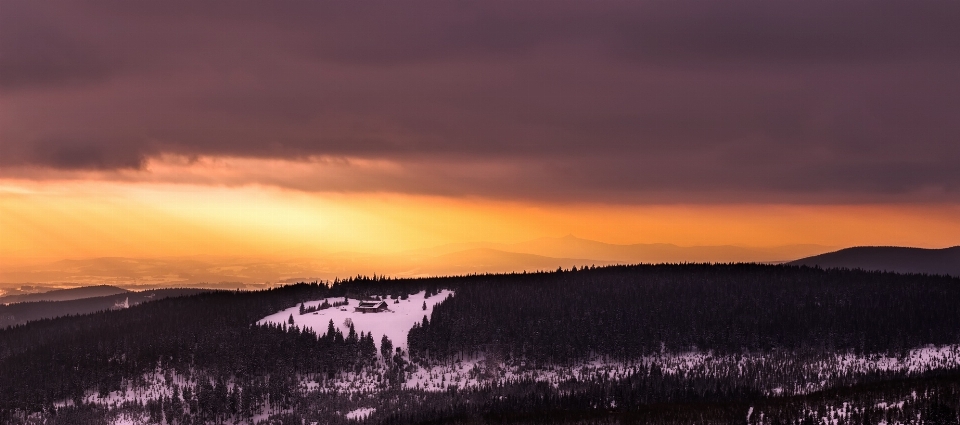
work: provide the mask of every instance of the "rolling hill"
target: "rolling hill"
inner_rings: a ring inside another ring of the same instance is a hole
[[[825,268],[844,268],[870,270],[889,271],[903,273],[919,273],[949,275],[960,277],[960,246],[940,249],[932,249],[901,247],[854,247],[801,259],[788,263],[792,265],[818,266]]]
[[[127,291],[117,294],[59,301],[43,301],[21,302],[5,305],[0,305],[0,329],[38,320],[65,316],[86,314],[120,308],[125,308],[145,302],[159,300],[165,298],[196,294],[208,290],[189,288],[176,288],[172,289],[161,289],[138,292]],[[77,288],[73,291],[89,288]]]
[[[125,289],[108,285],[97,285],[67,289],[55,290],[46,292],[4,296],[0,298],[0,304],[6,304],[26,302],[51,301],[65,301],[97,297],[101,297],[126,293],[131,292]]]
[[[562,259],[589,259],[597,262],[630,264],[641,263],[720,262],[754,262],[777,263],[828,251],[830,247],[818,245],[788,245],[769,247],[750,247],[727,245],[682,246],[663,243],[615,244],[580,238],[572,235],[561,237],[547,237],[511,244],[480,242],[442,245],[437,247],[408,252],[407,254],[438,256],[480,249],[489,249],[508,253],[525,254]]]

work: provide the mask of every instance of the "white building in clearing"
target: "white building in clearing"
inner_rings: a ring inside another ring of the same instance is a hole
[[[355,307],[355,312],[368,313],[374,313],[381,312],[389,310],[386,302],[382,300],[369,300],[367,301],[361,301],[357,307]]]

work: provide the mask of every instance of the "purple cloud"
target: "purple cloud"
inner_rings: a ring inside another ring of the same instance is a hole
[[[793,202],[960,201],[960,15],[960,2],[694,2],[680,1],[580,2],[435,2],[291,3],[233,2],[228,5],[190,2],[20,2],[3,0],[0,23],[0,167],[41,167],[58,170],[136,170],[161,154],[286,159],[337,157],[393,161],[410,175],[367,175],[342,190],[388,190],[415,193],[615,202],[780,201]],[[328,183],[306,181],[288,185],[307,190],[326,190]],[[491,171],[477,176],[455,172],[479,168]]]

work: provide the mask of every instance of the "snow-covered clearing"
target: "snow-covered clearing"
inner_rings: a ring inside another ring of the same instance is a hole
[[[366,407],[362,408],[359,408],[355,410],[349,412],[344,415],[346,419],[357,420],[364,419],[373,413],[377,409]]]
[[[145,425],[150,423],[149,417],[145,414],[141,413],[121,413],[110,423],[113,425]]]
[[[955,367],[960,365],[960,345],[953,345],[939,346],[929,345],[923,347],[910,350],[905,357],[894,357],[885,355],[859,356],[852,354],[837,355],[836,360],[841,368],[850,372],[865,370],[890,371],[903,371],[914,373],[943,368]]]
[[[91,403],[106,407],[116,408],[127,402],[138,401],[156,400],[162,397],[172,397],[174,385],[183,388],[196,388],[196,376],[191,381],[173,371],[165,371],[159,367],[152,372],[144,374],[135,382],[128,382],[126,388],[118,391],[113,391],[103,395],[93,390],[88,390],[82,399],[84,403]],[[73,405],[73,400],[64,400],[54,404],[58,407]]]
[[[319,335],[326,333],[330,320],[345,336],[348,332],[347,319],[351,320],[357,333],[372,332],[378,350],[382,336],[386,335],[396,347],[406,348],[408,332],[415,324],[422,322],[424,316],[430,317],[434,307],[455,294],[451,291],[444,290],[428,298],[425,297],[425,291],[410,295],[407,300],[385,299],[389,311],[377,313],[365,313],[355,312],[354,308],[360,303],[358,299],[348,299],[349,305],[338,307],[334,307],[303,315],[299,315],[299,305],[289,308],[268,316],[256,322],[261,325],[269,323],[280,324],[287,324],[291,314],[294,319],[294,325],[302,329],[311,329]],[[326,301],[332,304],[344,298],[327,298],[305,302],[305,307],[315,307]],[[426,303],[426,309],[422,308]]]
[[[826,425],[836,425],[840,420],[849,421],[854,414],[863,414],[866,409],[863,405],[857,405],[851,402],[842,401],[834,403],[827,403],[817,409],[807,409],[802,412],[803,416],[810,419],[814,423]],[[902,410],[906,402],[917,400],[917,394],[915,392],[905,398],[895,402],[882,402],[874,404],[873,407],[884,410]],[[877,422],[880,425],[889,425],[882,419]]]

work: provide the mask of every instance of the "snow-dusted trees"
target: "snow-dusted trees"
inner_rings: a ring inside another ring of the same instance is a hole
[[[389,360],[393,352],[393,344],[391,340],[384,334],[381,340],[381,345],[380,349],[381,355],[385,361]]]
[[[376,361],[377,351],[375,343],[371,332],[368,332],[365,336],[362,332],[359,343],[359,355],[363,364],[371,364]]]
[[[860,271],[749,264],[715,265],[711,264],[621,266],[549,273],[484,276],[454,287],[457,296],[433,308],[430,322],[413,328],[408,335],[409,350],[414,357],[446,358],[461,353],[471,355],[497,347],[510,357],[562,362],[578,360],[597,354],[624,360],[665,350],[678,353],[694,349],[724,353],[781,349],[802,352],[831,352],[835,350],[881,353],[932,344],[956,344],[960,319],[960,285],[955,278]]]
[[[342,395],[300,391],[302,379],[318,379],[377,362],[378,352],[373,335],[346,327],[347,337],[331,321],[322,336],[298,326],[254,325],[264,316],[314,300],[329,299],[335,307],[345,294],[403,294],[424,290],[436,296],[438,286],[455,289],[457,296],[440,304],[411,331],[407,341],[413,360],[491,350],[507,363],[524,356],[562,360],[593,354],[625,357],[653,350],[713,349],[717,353],[778,347],[757,366],[712,369],[708,366],[692,374],[665,373],[657,363],[639,362],[613,380],[602,374],[582,373],[575,384],[559,388],[544,382],[501,380],[496,386],[440,392],[400,390],[405,375],[413,381],[413,369],[388,338],[380,340],[386,381],[399,391],[388,391],[376,413],[393,425],[456,422],[464,418],[530,418],[545,419],[584,415],[599,421],[566,423],[619,423],[640,409],[643,424],[743,423],[749,403],[759,399],[750,423],[763,415],[765,423],[799,423],[795,412],[816,412],[826,396],[835,407],[851,400],[841,398],[853,391],[854,412],[832,424],[917,422],[948,423],[960,409],[960,376],[955,368],[908,381],[888,372],[844,377],[853,387],[779,399],[761,391],[779,375],[800,385],[781,359],[830,344],[841,350],[871,350],[957,342],[960,290],[957,278],[757,265],[676,265],[594,268],[566,272],[402,280],[338,281],[333,288],[297,285],[254,293],[213,293],[146,303],[123,310],[49,320],[0,330],[0,423],[21,425],[10,412],[40,409],[51,411],[52,400],[80,400],[88,389],[115,390],[127,380],[153,371],[161,358],[163,367],[177,370],[195,384],[173,389],[173,395],[145,407],[158,424],[161,412],[166,424],[222,423],[225,414],[251,418],[266,404],[299,415],[294,423],[325,408],[343,410]],[[58,408],[53,425],[102,423],[92,403]],[[665,403],[683,406],[679,409],[648,409]],[[900,408],[883,410],[882,406],[899,401]],[[211,379],[198,385],[189,375]],[[491,356],[488,367],[501,363]]]

